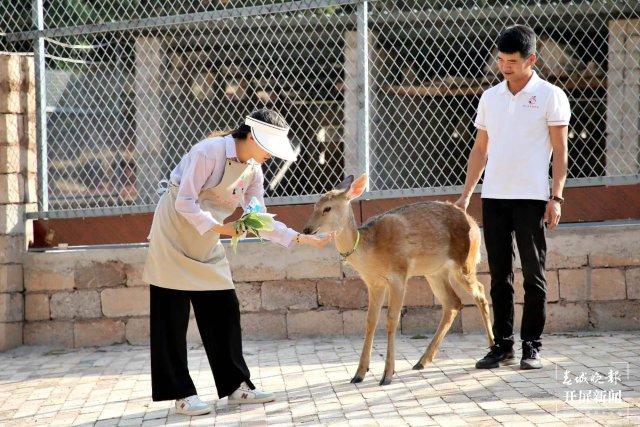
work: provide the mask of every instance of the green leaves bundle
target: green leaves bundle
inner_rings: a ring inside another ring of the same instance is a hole
[[[231,240],[231,247],[236,253],[238,241],[246,238],[246,234],[249,233],[253,234],[261,239],[261,232],[274,230],[274,219],[275,214],[271,214],[264,212],[264,208],[255,199],[252,199],[247,211],[242,217],[235,222],[234,227],[235,225],[236,236],[233,236]]]

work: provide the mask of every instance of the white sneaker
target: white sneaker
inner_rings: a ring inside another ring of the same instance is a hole
[[[271,393],[261,391],[257,389],[252,390],[244,381],[238,389],[228,396],[228,404],[250,404],[265,403],[275,401],[275,396]]]
[[[211,407],[207,404],[202,401],[197,395],[193,395],[185,398],[176,400],[175,405],[175,413],[182,414],[190,416],[207,414],[211,412]]]

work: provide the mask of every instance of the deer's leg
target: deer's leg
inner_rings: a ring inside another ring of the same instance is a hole
[[[460,299],[451,288],[447,272],[427,277],[435,297],[442,304],[442,317],[438,327],[434,335],[425,352],[413,369],[418,370],[423,369],[426,364],[432,362],[438,350],[442,340],[450,328],[455,318],[462,308],[462,304]]]
[[[381,281],[373,283],[368,283],[368,305],[365,329],[365,339],[357,371],[354,377],[352,378],[351,383],[357,383],[362,382],[366,373],[369,369],[370,359],[374,336],[385,294],[385,283]]]
[[[473,273],[465,274],[459,270],[454,273],[455,279],[472,295],[473,299],[481,314],[488,339],[489,347],[494,346],[494,340],[488,302],[485,295],[484,285],[477,280],[477,276]]]
[[[388,343],[385,364],[385,369],[379,385],[387,385],[391,383],[395,370],[395,344],[396,332],[399,321],[402,308],[405,291],[406,282],[406,278],[393,277],[389,281],[389,303],[387,321],[387,327]]]

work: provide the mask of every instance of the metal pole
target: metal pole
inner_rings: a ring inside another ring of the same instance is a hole
[[[49,207],[48,194],[47,134],[46,123],[47,119],[46,104],[45,51],[44,38],[41,36],[34,40],[34,53],[36,104],[36,136],[38,168],[38,187],[37,191],[38,201],[38,212],[47,212]],[[44,17],[43,6],[44,0],[33,0],[33,22],[38,30],[44,30]]]
[[[358,107],[358,133],[357,140],[359,164],[364,168],[365,173],[370,177],[370,151],[369,128],[370,87],[369,82],[369,40],[368,17],[368,1],[363,1],[357,5],[356,31],[357,33],[357,85]],[[368,180],[366,190],[369,191],[369,184],[370,180]]]

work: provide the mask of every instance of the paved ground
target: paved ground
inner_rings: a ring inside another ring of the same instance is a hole
[[[212,378],[203,349],[196,345],[190,348],[189,359],[192,375],[202,397],[216,406],[211,415],[190,418],[174,414],[171,402],[150,402],[149,352],[146,347],[122,346],[58,351],[40,347],[25,347],[0,354],[0,425],[214,425],[291,425],[500,425],[558,425],[571,424],[640,425],[640,332],[594,334],[553,335],[546,338],[543,354],[546,367],[540,371],[521,371],[515,367],[480,371],[473,369],[474,360],[486,352],[483,335],[452,335],[446,337],[436,363],[421,371],[410,370],[426,346],[427,340],[419,337],[403,337],[398,340],[396,368],[398,372],[392,385],[378,387],[386,344],[384,336],[377,339],[370,372],[363,383],[354,386],[348,382],[355,371],[361,346],[361,337],[268,342],[245,342],[245,353],[256,385],[277,393],[278,403],[240,407],[227,406],[226,399],[218,402]]]

